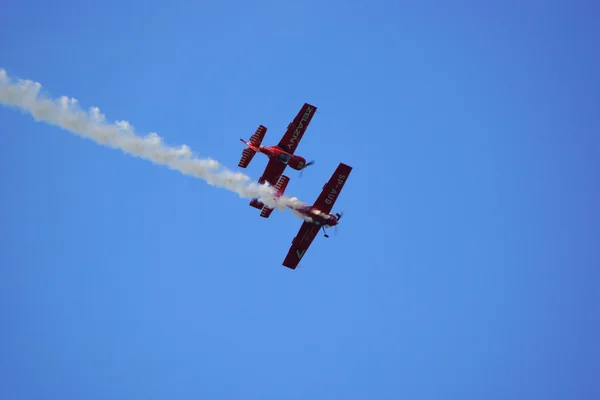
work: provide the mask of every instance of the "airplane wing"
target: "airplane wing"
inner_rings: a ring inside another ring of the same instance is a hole
[[[257,181],[261,184],[267,181],[270,185],[274,186],[276,185],[280,177],[283,173],[286,167],[286,165],[274,159],[270,159],[261,178]],[[253,207],[259,209],[263,209],[264,204],[257,199],[252,199],[249,205]]]
[[[314,204],[313,207],[325,213],[330,213],[345,184],[348,177],[353,168],[343,163],[340,163],[328,182],[324,186],[320,194]]]
[[[300,228],[298,233],[294,239],[286,257],[282,264],[282,265],[291,269],[295,269],[315,238],[318,233],[320,228],[316,225],[305,221]]]
[[[315,106],[305,103],[295,118],[289,125],[284,135],[278,145],[280,147],[292,155],[295,151],[309,124],[313,117],[317,109]]]
[[[259,183],[263,183],[266,181],[270,183],[273,187],[276,184],[280,177],[283,173],[286,167],[286,165],[274,159],[270,159],[267,165],[263,174],[259,180]]]

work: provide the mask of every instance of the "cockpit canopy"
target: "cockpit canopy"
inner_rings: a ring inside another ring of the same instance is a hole
[[[282,153],[277,156],[278,160],[286,164],[288,163],[290,159],[290,155],[283,153]]]

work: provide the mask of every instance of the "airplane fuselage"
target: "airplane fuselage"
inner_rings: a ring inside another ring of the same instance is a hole
[[[280,162],[290,167],[295,170],[302,170],[306,165],[306,159],[300,156],[288,153],[279,146],[259,146],[259,147],[252,145],[252,144],[242,140],[245,144],[253,150],[264,154],[271,159],[275,159]]]
[[[336,215],[324,213],[315,208],[311,206],[304,206],[299,208],[292,208],[297,212],[302,215],[311,218],[311,223],[312,223],[318,226],[331,227],[337,225],[339,219]]]
[[[303,157],[291,154],[285,151],[278,146],[261,146],[259,150],[262,153],[266,155],[271,159],[275,159],[282,163],[287,165],[295,170],[301,170],[306,166],[306,161]]]

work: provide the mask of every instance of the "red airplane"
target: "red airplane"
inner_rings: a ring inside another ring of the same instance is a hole
[[[269,157],[269,161],[261,177],[258,182],[262,184],[266,181],[271,185],[275,186],[287,166],[300,171],[315,162],[313,161],[307,163],[305,158],[294,154],[296,149],[304,134],[317,109],[315,106],[305,103],[293,121],[289,124],[285,133],[277,146],[262,146],[261,143],[268,129],[261,124],[248,142],[242,139],[239,139],[248,146],[243,151],[238,167],[245,168],[247,167],[257,152],[263,153]],[[270,209],[257,199],[253,199],[249,205],[258,209],[262,209],[261,216],[267,218],[270,213]]]
[[[338,213],[334,214],[330,213],[346,182],[352,168],[344,163],[340,163],[328,182],[324,186],[320,194],[312,206],[307,205],[300,207],[291,208],[296,212],[305,217],[309,217],[311,221],[306,221],[302,224],[296,237],[292,240],[292,244],[282,265],[291,269],[295,269],[321,228],[323,230],[325,238],[329,237],[325,231],[326,228],[338,225],[343,214]],[[290,179],[283,174],[275,186],[276,190],[276,196],[282,196]],[[267,213],[266,218],[273,210],[266,207],[260,214]]]

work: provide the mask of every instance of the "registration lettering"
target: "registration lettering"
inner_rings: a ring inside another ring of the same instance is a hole
[[[299,260],[300,259],[301,259],[306,251],[306,249],[296,249],[296,254]]]
[[[325,200],[325,203],[329,205],[333,204],[336,198],[338,193],[336,189],[334,188],[333,187]]]
[[[293,133],[289,143],[287,147],[290,151],[291,150],[304,126],[304,122],[306,122],[310,116],[313,110],[313,107],[308,107],[307,110],[302,117],[300,121],[298,126]]]

